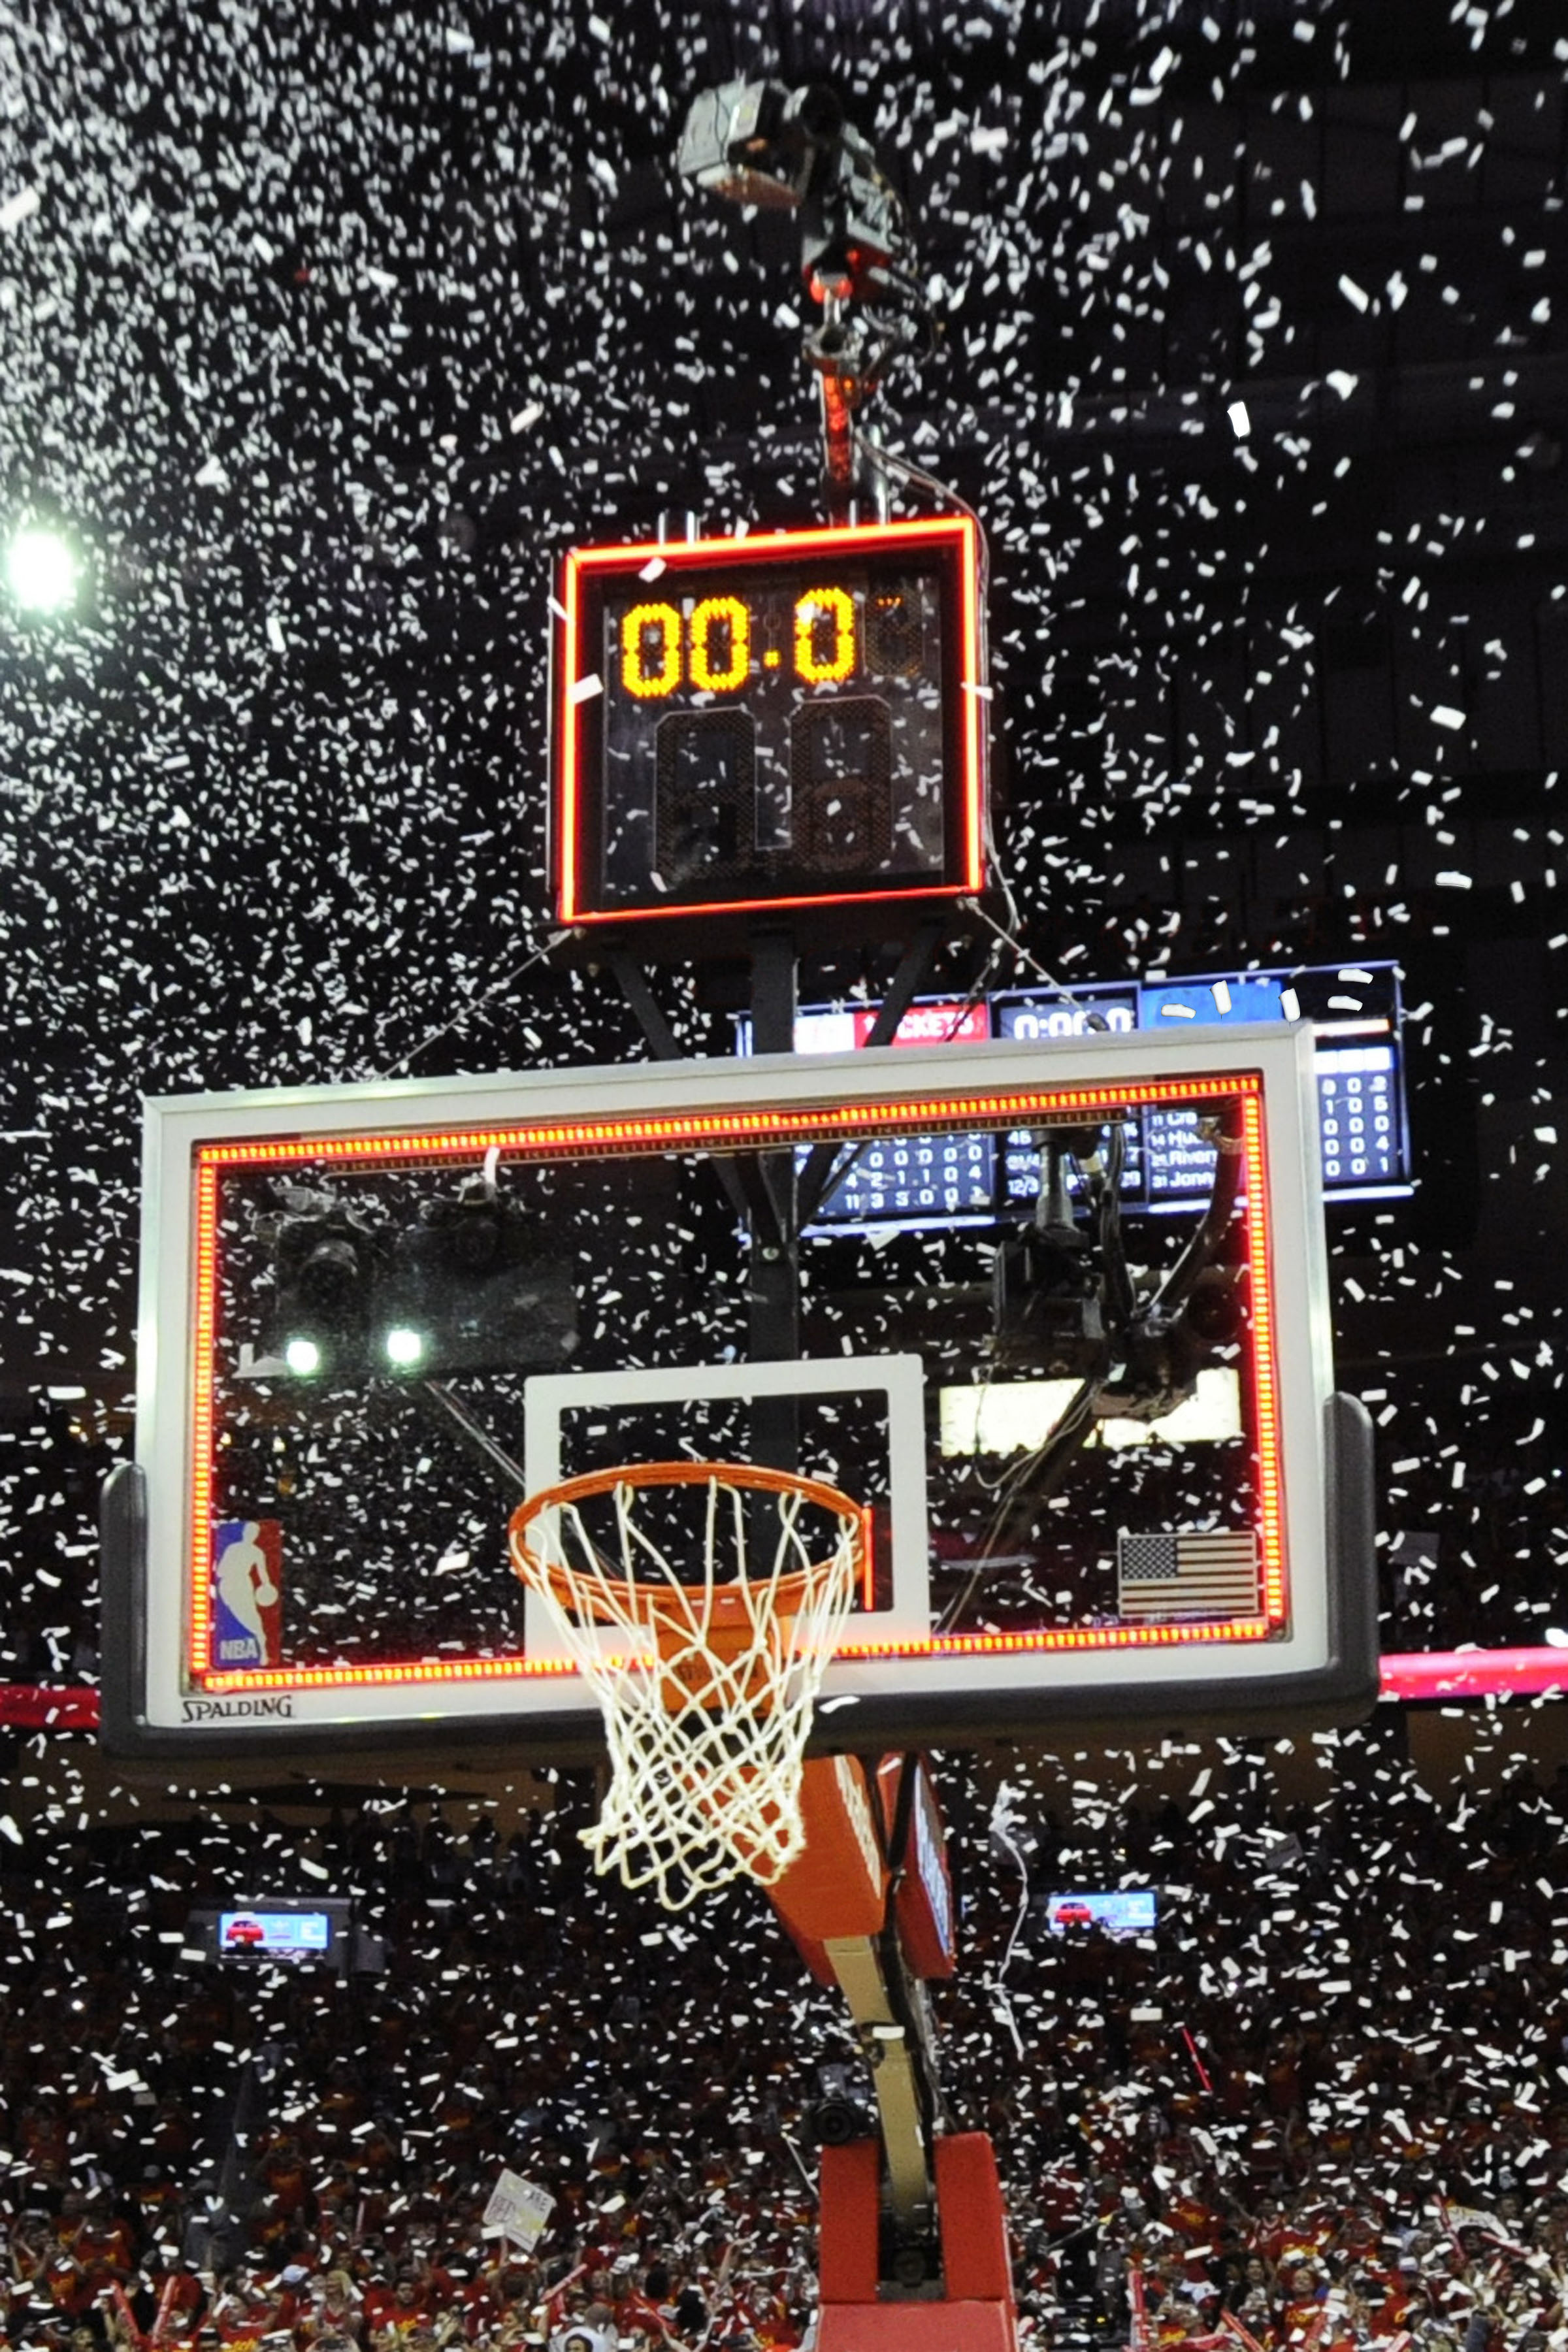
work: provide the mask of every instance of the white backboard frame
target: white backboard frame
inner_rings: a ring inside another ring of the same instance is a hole
[[[304,1744],[311,1734],[363,1738],[445,1728],[511,1734],[540,1748],[594,1729],[578,1678],[559,1670],[517,1679],[480,1674],[362,1689],[193,1692],[181,1680],[191,1533],[191,1425],[197,1371],[192,1342],[200,1258],[195,1190],[200,1155],[222,1148],[316,1149],[350,1137],[420,1138],[552,1125],[669,1121],[684,1142],[773,1115],[807,1120],[870,1118],[889,1103],[912,1118],[929,1105],[984,1107],[1025,1088],[1089,1089],[1252,1075],[1261,1107],[1266,1232],[1276,1326],[1275,1368],[1290,1575],[1289,1629],[1264,1651],[1210,1642],[1127,1651],[909,1653],[840,1657],[826,1679],[835,1737],[944,1737],[965,1723],[1025,1726],[1100,1707],[1120,1717],[1135,1685],[1139,1705],[1179,1717],[1234,1686],[1237,1704],[1266,1716],[1366,1680],[1346,1651],[1332,1601],[1330,1552],[1337,1541],[1325,1414],[1333,1382],[1310,1028],[1299,1024],[867,1052],[532,1072],[152,1099],[146,1104],[136,1459],[144,1494],[145,1559],[110,1570],[106,1635],[120,1626],[134,1664],[109,1736],[120,1748]],[[1334,1571],[1348,1594],[1363,1571],[1342,1563]],[[804,1387],[826,1367],[787,1368]],[[760,1367],[735,1368],[755,1391]]]

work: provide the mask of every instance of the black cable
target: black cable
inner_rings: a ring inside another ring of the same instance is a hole
[[[1097,1236],[1105,1284],[1108,1322],[1118,1335],[1133,1320],[1137,1303],[1126,1255],[1121,1217],[1121,1182],[1125,1161],[1125,1131],[1120,1119],[1112,1124],[1107,1150],[1103,1187],[1100,1202]]]
[[[1238,1111],[1228,1104],[1215,1120],[1216,1167],[1214,1185],[1205,1215],[1180,1258],[1159,1289],[1151,1310],[1169,1318],[1185,1303],[1201,1274],[1212,1264],[1232,1220],[1240,1186],[1242,1146]]]
[[[1097,1378],[1083,1381],[1044,1444],[1022,1461],[1004,1484],[1002,1498],[978,1549],[972,1571],[963,1590],[944,1612],[938,1628],[939,1633],[952,1632],[968,1609],[981,1578],[985,1561],[1004,1547],[1022,1497],[1031,1511],[1049,1498],[1096,1424],[1095,1404],[1105,1381]]]

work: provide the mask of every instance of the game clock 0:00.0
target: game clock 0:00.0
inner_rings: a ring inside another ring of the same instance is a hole
[[[676,691],[686,678],[699,692],[729,693],[746,687],[751,677],[753,613],[750,605],[735,595],[711,595],[698,603],[688,618],[663,601],[633,604],[621,616],[618,634],[619,674],[625,691],[637,699],[663,698]],[[842,681],[858,667],[858,615],[855,596],[839,586],[809,589],[795,600],[793,615],[793,667],[795,679],[812,686]],[[880,670],[912,674],[920,659],[920,630],[903,589],[876,591],[867,599],[866,627],[877,635]],[[763,667],[776,671],[784,662],[781,648],[769,645],[763,653]]]
[[[966,516],[775,534],[768,538],[582,550],[568,558],[562,583],[554,822],[559,915],[564,923],[624,922],[833,903],[961,895],[983,885],[984,741],[977,529]]]

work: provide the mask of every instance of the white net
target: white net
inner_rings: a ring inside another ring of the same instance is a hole
[[[612,1766],[600,1821],[582,1834],[601,1874],[616,1869],[627,1887],[651,1886],[664,1907],[676,1912],[740,1874],[773,1885],[804,1849],[800,1793],[805,1748],[823,1677],[841,1638],[865,1556],[865,1514],[832,1487],[754,1469],[680,1463],[640,1465],[571,1482],[525,1504],[510,1523],[516,1572],[543,1599],[603,1710]],[[689,1489],[687,1518],[657,1512],[674,1488]]]

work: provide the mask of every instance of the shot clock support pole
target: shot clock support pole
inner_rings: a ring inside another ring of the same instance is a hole
[[[947,923],[941,919],[921,924],[905,950],[861,1050],[890,1045],[915,994],[929,976],[931,966],[947,933]],[[813,1148],[800,1172],[797,1184],[797,1213],[802,1225],[809,1224],[817,1210],[843,1147],[826,1143]]]
[[[799,1256],[796,1170],[793,1150],[758,1154],[759,1197],[753,1196],[750,1214],[749,1355],[753,1361],[794,1360],[800,1356]],[[783,928],[758,928],[752,941],[753,1052],[785,1054],[794,1052],[797,989],[797,949],[794,932]],[[752,1410],[752,1458],[767,1467],[795,1472],[799,1463],[799,1410],[795,1397],[755,1399]]]

